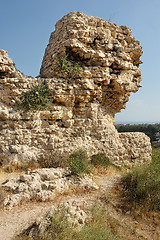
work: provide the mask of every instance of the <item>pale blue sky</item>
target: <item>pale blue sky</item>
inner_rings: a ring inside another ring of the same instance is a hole
[[[126,109],[116,115],[116,120],[127,122],[131,121],[156,122],[160,122],[160,37],[160,0],[78,0],[21,0],[0,0],[0,48],[8,51],[8,54],[15,63],[17,68],[25,74],[33,76],[33,77],[38,75],[46,46],[47,46],[50,34],[54,29],[55,23],[66,14],[72,11],[80,11],[88,15],[97,16],[106,20],[110,20],[119,25],[126,25],[131,28],[136,39],[140,41],[143,48],[144,53],[142,57],[143,64],[141,66],[143,78],[142,84],[143,86],[137,93],[132,95]]]

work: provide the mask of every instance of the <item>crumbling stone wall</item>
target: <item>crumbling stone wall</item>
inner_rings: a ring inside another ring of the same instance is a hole
[[[36,78],[27,77],[22,74],[16,69],[12,60],[8,58],[7,52],[3,50],[0,51],[0,158],[1,162],[15,163],[19,161],[38,160],[50,159],[56,164],[57,160],[66,158],[70,153],[79,148],[86,148],[90,156],[100,152],[104,152],[114,164],[119,166],[123,165],[130,166],[138,163],[142,163],[151,158],[151,147],[149,138],[142,133],[119,134],[114,126],[114,118],[115,114],[124,108],[131,92],[136,92],[140,86],[141,76],[141,71],[138,67],[141,62],[142,48],[132,35],[131,30],[125,26],[119,26],[96,17],[89,17],[82,13],[78,12],[71,12],[56,23],[55,31],[51,35],[43,60],[40,72],[40,76]],[[52,103],[46,111],[27,111],[21,108],[17,107],[17,103],[24,92],[28,91],[33,85],[41,82],[44,81],[52,92]],[[58,57],[62,58],[67,55],[73,65],[78,64],[82,70],[71,76],[64,76],[63,72],[58,71],[55,64]]]
[[[61,77],[61,75],[55,71],[55,66],[54,62],[58,55],[62,56],[66,55],[81,66],[83,70],[77,77],[80,85],[83,85],[83,91],[78,91],[78,96],[84,95],[85,90],[90,90],[90,94],[93,102],[98,102],[99,105],[104,107],[107,113],[116,113],[126,106],[125,105],[131,92],[136,92],[140,86],[141,76],[141,71],[138,67],[141,62],[140,58],[142,54],[142,48],[139,42],[132,36],[132,32],[127,26],[118,26],[115,24],[108,22],[97,17],[90,17],[80,12],[72,12],[65,16],[59,21],[57,23],[55,27],[55,31],[51,34],[48,46],[47,45],[40,72],[40,76],[47,78],[58,76]],[[81,100],[77,99],[76,103],[80,104]]]

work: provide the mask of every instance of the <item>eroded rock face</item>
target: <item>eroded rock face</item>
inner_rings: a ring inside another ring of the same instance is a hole
[[[57,225],[66,223],[66,219],[68,222],[68,227],[72,227],[77,231],[79,231],[84,225],[89,218],[90,216],[86,214],[87,213],[83,210],[82,210],[80,206],[75,205],[75,203],[71,202],[65,202],[65,203],[58,206],[53,205],[45,216],[41,217],[38,218],[33,225],[29,227],[26,231],[29,235],[32,238],[37,237],[46,239],[49,235],[52,240],[54,234],[58,233],[56,232],[58,231],[54,232],[53,227],[54,225],[57,231]],[[51,235],[50,230],[52,226],[52,233]]]
[[[125,108],[125,104],[128,100],[131,92],[136,92],[140,86],[141,76],[141,70],[137,68],[141,62],[140,58],[142,54],[142,48],[139,42],[132,36],[132,32],[127,26],[117,26],[117,25],[106,21],[100,18],[87,16],[80,12],[72,12],[65,16],[59,21],[57,23],[55,27],[55,31],[51,34],[48,46],[47,46],[43,60],[40,73],[41,77],[49,78],[57,76],[61,76],[55,72],[55,62],[57,55],[62,57],[68,54],[68,58],[77,63],[82,67],[82,71],[77,77],[80,85],[82,85],[83,92],[90,90],[90,94],[86,94],[78,91],[75,101],[79,108],[81,108],[80,102],[85,102],[85,94],[94,103],[98,102],[100,106],[104,107],[107,113],[115,113],[121,111],[122,108]]]
[[[10,193],[6,197],[3,202],[3,206],[11,209],[13,207],[17,205],[23,201],[27,201],[34,200],[43,202],[55,199],[58,193],[63,194],[69,192],[71,188],[73,192],[74,191],[91,191],[99,189],[98,185],[93,181],[91,176],[86,175],[82,177],[78,177],[71,175],[68,168],[45,168],[41,169],[37,169],[32,171],[28,171],[27,173],[20,176],[16,178],[11,178],[2,184],[0,186],[1,188]]]
[[[7,51],[0,49],[0,78],[11,77],[11,78],[14,77],[19,77],[23,75],[24,74],[19,73],[21,72],[19,71],[15,68],[15,64],[14,63],[8,56]]]
[[[150,139],[143,133],[119,134],[114,126],[114,121],[115,114],[124,108],[131,92],[136,92],[140,86],[141,76],[141,72],[138,68],[141,62],[142,48],[132,35],[131,30],[125,26],[118,26],[114,24],[95,17],[89,17],[82,13],[78,12],[72,12],[62,18],[56,25],[55,31],[51,35],[50,40],[45,52],[40,73],[40,77],[36,78],[27,77],[21,74],[16,70],[12,61],[8,57],[6,51],[1,50],[0,73],[1,71],[0,83],[0,162],[14,164],[20,161],[46,161],[53,162],[52,166],[56,166],[58,161],[62,161],[67,158],[69,154],[80,148],[85,148],[88,152],[90,156],[99,153],[105,153],[113,164],[120,166],[132,166],[137,163],[140,164],[151,159],[151,148]],[[17,108],[17,104],[23,93],[28,91],[33,85],[38,84],[43,81],[47,85],[52,92],[52,104],[44,111],[27,111],[21,108]],[[55,63],[58,57],[62,58],[66,56],[73,66],[78,64],[82,70],[77,72],[73,75],[65,75],[55,67]]]

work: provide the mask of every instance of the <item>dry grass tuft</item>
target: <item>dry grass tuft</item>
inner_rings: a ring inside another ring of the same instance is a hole
[[[1,188],[0,189],[0,208],[3,206],[3,202],[7,196],[8,195],[6,191]]]
[[[108,168],[106,168],[100,165],[99,165],[93,168],[93,174],[99,176],[108,175],[112,175],[116,174],[120,172],[121,171],[112,165],[108,166]]]
[[[9,173],[20,172],[28,170],[35,170],[33,169],[39,168],[39,164],[38,163],[33,161],[29,161],[29,162],[18,163],[13,165],[11,164],[9,164],[1,166],[0,171],[0,173],[4,172]]]

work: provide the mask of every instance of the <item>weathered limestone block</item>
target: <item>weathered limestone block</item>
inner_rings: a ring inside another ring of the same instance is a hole
[[[55,31],[51,34],[49,43],[46,49],[41,68],[40,75],[42,77],[49,78],[57,76],[60,76],[55,67],[55,62],[58,56],[64,57],[66,54],[70,60],[74,61],[80,65],[83,71],[76,76],[84,89],[84,83],[87,82],[90,84],[85,84],[86,88],[95,90],[99,85],[102,92],[101,100],[101,104],[106,108],[106,112],[111,112],[115,113],[120,111],[124,108],[130,94],[130,92],[136,92],[140,86],[141,76],[141,72],[138,68],[141,62],[140,58],[142,54],[142,48],[139,42],[132,36],[132,32],[127,26],[118,26],[114,24],[97,17],[87,16],[80,12],[71,12],[58,21],[55,27]],[[94,96],[92,101],[96,102],[96,97]]]
[[[126,150],[126,152],[124,158],[124,162],[126,161],[125,158],[126,158],[128,162],[128,154],[130,157],[130,167],[135,162],[135,158],[137,164],[142,164],[148,160],[150,160],[150,154],[152,150],[150,142],[150,138],[143,133],[139,132],[127,132],[125,133],[120,133],[119,135],[122,142]],[[128,164],[129,166],[129,161]],[[124,164],[125,166],[125,163]]]
[[[38,218],[34,224],[34,226],[29,229],[29,236],[34,237],[38,232],[38,236],[43,237],[46,231],[50,226],[52,222],[53,225],[54,219],[55,217],[56,219],[57,214],[63,214],[67,219],[69,223],[70,224],[78,230],[79,229],[83,226],[86,221],[88,217],[84,210],[83,210],[78,206],[74,206],[73,203],[69,202],[64,202],[66,203],[62,204],[58,207],[57,207],[54,205],[51,207],[46,215],[46,216]]]
[[[105,153],[113,164],[120,166],[132,166],[138,163],[142,163],[151,159],[151,147],[149,139],[143,134],[131,133],[119,134],[114,126],[115,118],[115,114],[123,109],[130,96],[131,92],[136,92],[141,85],[140,82],[142,78],[139,66],[141,62],[142,48],[137,40],[132,36],[132,32],[127,26],[118,26],[114,24],[97,17],[90,17],[80,12],[71,12],[58,21],[56,25],[55,30],[51,35],[43,59],[39,77],[35,78],[25,76],[16,69],[14,63],[8,56],[6,51],[0,49],[0,165],[5,163],[16,164],[20,161],[25,162],[30,161],[47,162],[50,167],[57,167],[62,162],[74,151],[80,148],[85,148],[88,152],[89,156],[99,153]],[[18,106],[18,103],[24,93],[41,82],[47,85],[52,93],[52,102],[46,111],[28,111]],[[74,66],[79,65],[81,70],[72,75],[67,75],[62,72],[57,70],[55,61],[67,55],[67,61]]]
[[[95,182],[93,181],[91,176],[76,177],[69,174],[69,168],[44,168],[42,169],[37,169],[32,171],[28,171],[27,173],[22,175],[19,177],[11,178],[1,184],[0,188],[1,187],[9,193],[4,200],[3,206],[11,208],[23,201],[29,201],[33,199],[39,201],[46,201],[53,200],[57,195],[55,194],[59,193],[63,194],[64,192],[66,193],[71,189],[75,189],[76,191],[80,190],[82,191],[87,189],[92,191],[94,190],[98,190],[99,188]]]
[[[6,77],[12,77],[10,78],[15,77],[15,78],[18,77],[22,77],[23,75],[15,68],[15,64],[14,63],[8,56],[7,51],[3,50],[0,50],[0,76],[1,78]]]

